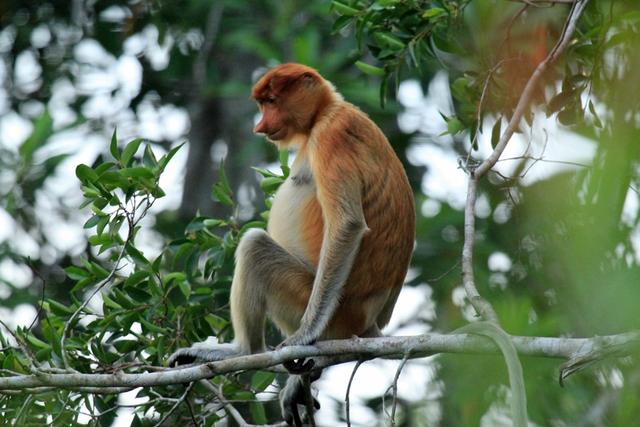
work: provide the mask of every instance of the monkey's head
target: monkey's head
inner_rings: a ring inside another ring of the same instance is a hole
[[[307,136],[314,124],[318,115],[335,97],[335,93],[331,84],[324,80],[315,69],[300,64],[289,63],[280,65],[270,70],[257,81],[252,90],[252,96],[257,102],[262,113],[262,117],[253,132],[265,134],[272,141],[285,143],[300,135]]]

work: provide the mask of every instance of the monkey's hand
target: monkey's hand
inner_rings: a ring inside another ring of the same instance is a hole
[[[310,372],[316,364],[312,359],[306,359],[303,358],[284,362],[283,365],[291,374],[299,375]],[[302,345],[314,344],[314,340],[309,339],[309,337],[301,334],[294,333],[277,346],[277,350],[287,346]]]
[[[315,339],[314,339],[308,334],[303,333],[299,333],[300,329],[288,337],[277,346],[277,349],[288,346],[307,345],[311,345],[315,343]]]
[[[239,350],[235,344],[231,343],[220,344],[200,343],[194,343],[191,347],[179,349],[172,354],[167,361],[167,365],[171,367],[189,364],[197,363],[218,361],[242,355],[243,353]]]

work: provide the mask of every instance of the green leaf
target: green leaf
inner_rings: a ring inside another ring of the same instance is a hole
[[[88,286],[95,283],[94,279],[92,278],[88,278],[80,280],[73,286],[73,287],[71,291],[76,292],[87,287]]]
[[[438,7],[434,7],[427,10],[421,14],[422,18],[429,19],[440,16],[441,15],[446,13],[446,10],[442,8]]]
[[[252,228],[256,228],[263,229],[265,228],[265,222],[263,221],[250,221],[242,226],[240,230],[240,234],[243,234],[248,230]]]
[[[453,135],[461,131],[464,127],[462,123],[457,117],[453,116],[454,117],[450,117],[447,121],[447,133]]]
[[[383,68],[371,65],[361,61],[356,61],[355,64],[358,69],[364,73],[369,75],[376,76],[380,77],[385,75],[385,71]]]
[[[377,32],[373,34],[374,39],[381,45],[384,47],[386,46],[392,50],[396,51],[404,49],[406,45],[402,40],[390,33]]]
[[[91,277],[91,274],[86,270],[82,268],[75,266],[69,266],[64,269],[65,272],[70,279],[75,280],[82,280]]]
[[[252,389],[258,392],[262,392],[271,384],[272,384],[275,378],[275,373],[264,371],[257,371],[252,377],[251,381],[251,385]]]
[[[167,284],[172,283],[170,282],[174,280],[178,282],[185,281],[186,277],[185,273],[181,272],[174,272],[170,273],[165,276],[163,281]]]
[[[225,221],[218,219],[206,219],[203,221],[203,225],[208,228],[216,228],[219,226],[224,224],[226,222]]]
[[[589,100],[589,110],[593,117],[595,127],[601,128],[603,127],[602,123],[599,117],[591,100]]]
[[[96,174],[99,176],[103,174],[105,172],[111,169],[115,166],[115,163],[111,162],[104,162],[99,165],[94,169]]]
[[[252,167],[253,171],[254,170],[264,177],[277,177],[281,175],[279,175],[266,169],[257,167]]]
[[[115,301],[109,297],[109,295],[105,292],[104,292],[100,295],[102,295],[103,303],[105,307],[107,307],[118,310],[122,309],[123,307]]]
[[[204,316],[205,320],[211,327],[214,331],[220,331],[224,329],[229,323],[227,320],[219,316],[210,313]]]
[[[123,151],[120,161],[121,165],[126,167],[137,151],[142,141],[142,138],[136,138],[128,143]]]
[[[93,227],[97,225],[105,216],[103,215],[94,215],[88,220],[87,220],[83,226],[83,228],[88,229]]]
[[[180,290],[187,299],[188,299],[191,294],[191,288],[189,284],[185,281],[181,281],[177,283]]]
[[[135,263],[140,265],[141,264],[145,266],[149,266],[151,264],[150,263],[142,253],[135,247],[130,243],[127,243],[126,248],[126,253],[131,256]]]
[[[385,8],[394,6],[401,2],[399,1],[401,0],[377,0],[375,3]]]
[[[89,264],[89,268],[92,274],[99,280],[105,278],[109,275],[109,271],[97,263],[93,261],[92,261],[87,264]]]
[[[547,114],[552,114],[560,110],[570,102],[576,93],[575,89],[571,89],[566,91],[561,92],[553,97],[549,102],[547,106]]]
[[[135,308],[137,304],[129,297],[119,289],[115,287],[111,289],[113,300],[126,309],[131,309]]]
[[[139,283],[143,280],[147,278],[149,275],[149,273],[145,271],[136,271],[128,277],[125,281],[125,286],[133,286]]]
[[[338,17],[332,26],[331,31],[332,34],[335,34],[339,32],[353,21],[353,17],[351,16],[344,15],[339,17]]]
[[[262,190],[266,193],[271,193],[277,189],[282,183],[283,179],[279,177],[267,177],[269,178],[265,178],[260,182],[260,186]]]
[[[233,206],[232,191],[229,185],[224,169],[223,163],[221,163],[219,170],[219,179],[217,183],[213,186],[212,191],[212,196],[215,201],[218,201],[228,206]]]
[[[250,402],[250,411],[252,419],[257,425],[262,425],[267,424],[267,418],[263,402],[255,401],[255,400]]]
[[[61,316],[65,316],[73,314],[75,310],[60,303],[56,301],[49,299],[47,299],[47,303],[51,312],[56,315]]]
[[[360,11],[359,10],[340,2],[334,0],[333,2],[332,0],[332,7],[335,11],[341,15],[348,16],[353,16],[357,15]]]
[[[140,342],[138,340],[128,339],[121,339],[119,340],[114,342],[113,344],[117,351],[122,354],[127,353],[134,350],[140,346]]]
[[[26,337],[27,341],[36,347],[42,349],[51,349],[51,346],[47,343],[39,339],[31,334],[27,334]]]
[[[283,150],[279,150],[279,157],[280,167],[282,171],[285,178],[289,176],[290,169],[288,165],[288,163],[289,153],[287,149],[281,149]]]
[[[218,183],[213,186],[212,191],[212,196],[213,200],[221,203],[228,206],[233,206],[233,201],[229,193],[227,193]]]
[[[115,127],[112,136],[110,146],[110,151],[113,157],[118,160],[120,159],[120,153],[118,149],[117,135],[116,134],[117,130]]]
[[[146,144],[145,147],[143,157],[143,162],[145,166],[150,167],[155,167],[159,164],[149,144]]]
[[[175,155],[178,151],[181,148],[186,144],[184,143],[183,143],[179,145],[170,150],[165,156],[162,156],[158,163],[159,163],[159,169],[161,173],[165,168],[169,162]]]
[[[103,233],[104,229],[108,223],[109,221],[109,216],[103,216],[98,222],[96,225],[96,234],[100,235],[101,234]],[[105,204],[106,206],[106,202],[105,200]]]
[[[162,328],[150,322],[146,319],[144,317],[140,317],[139,319],[142,326],[143,326],[150,332],[162,334],[169,334],[168,330],[164,328]]]
[[[75,170],[76,175],[81,182],[85,183],[89,183],[94,182],[98,180],[98,176],[94,170],[88,166],[83,164],[81,164],[76,167],[76,172]]]
[[[120,170],[120,174],[126,177],[140,178],[144,178],[151,179],[155,178],[153,171],[145,167],[140,166],[138,167],[131,167]]]

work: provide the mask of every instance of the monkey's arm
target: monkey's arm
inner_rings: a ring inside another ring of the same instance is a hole
[[[317,197],[323,212],[324,226],[323,238],[318,266],[309,300],[298,330],[280,345],[304,345],[314,342],[324,332],[338,305],[342,289],[350,273],[363,236],[368,230],[363,211],[361,198],[362,188],[356,163],[352,152],[342,152],[340,145],[332,147],[333,153],[327,153],[328,149],[324,147],[325,153],[311,153],[311,164],[317,189]]]

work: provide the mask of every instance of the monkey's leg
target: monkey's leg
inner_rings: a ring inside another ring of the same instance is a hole
[[[290,254],[279,245],[264,230],[254,229],[244,235],[237,252],[236,269],[231,290],[231,315],[235,336],[235,342],[243,353],[256,353],[264,350],[264,318],[268,315],[285,334],[290,334],[297,329],[308,301],[314,276],[312,270],[304,263]]]
[[[264,351],[264,325],[267,314],[287,334],[294,332],[298,326],[307,304],[313,281],[313,272],[306,264],[291,255],[274,241],[264,230],[252,229],[243,235],[236,251],[236,266],[230,294],[231,317],[235,338],[231,344],[204,345],[200,343],[188,348],[178,350],[169,359],[169,365],[189,363],[196,361],[215,361],[246,354],[258,353]]]
[[[302,376],[298,375],[292,375],[288,378],[285,386],[280,393],[280,402],[281,412],[286,423],[297,427],[303,425],[302,420],[306,417],[312,417],[314,411],[320,408],[318,400],[311,396],[310,384],[315,381],[320,377],[322,370],[316,369]],[[299,405],[303,407],[302,414],[299,409]],[[308,380],[305,381],[305,375]],[[308,412],[310,407],[311,413]],[[310,397],[311,401],[307,401]]]

